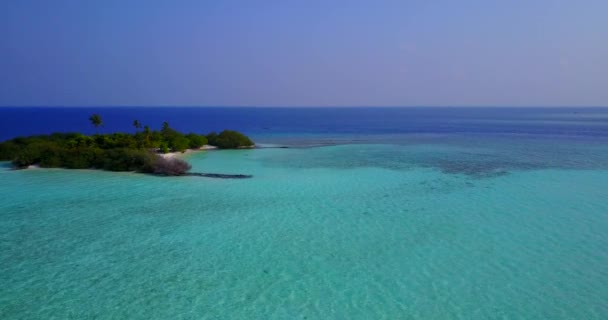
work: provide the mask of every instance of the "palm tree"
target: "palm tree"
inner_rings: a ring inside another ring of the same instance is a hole
[[[135,127],[136,131],[136,133],[138,129],[142,128],[142,127],[141,123],[137,120],[134,120],[133,123],[134,128]]]
[[[97,114],[93,114],[93,115],[89,117],[90,122],[93,124],[96,129],[96,132],[99,126],[102,126],[103,128],[103,122],[101,116]]]
[[[165,121],[164,123],[163,121],[161,132],[162,136],[165,141],[169,140],[169,139],[171,135],[171,130],[169,126],[169,123]]]
[[[147,126],[144,126],[144,130],[143,131],[145,136],[146,142],[146,147],[148,147],[150,143],[149,138],[150,138],[150,134],[151,132],[149,126],[145,125]]]

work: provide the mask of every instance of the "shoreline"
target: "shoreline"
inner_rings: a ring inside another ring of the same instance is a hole
[[[201,147],[196,149],[187,149],[183,152],[154,153],[159,157],[168,160],[173,159],[181,159],[185,156],[193,153],[205,151],[220,150],[220,148],[216,146],[209,145],[205,145]],[[233,175],[226,175],[211,173],[190,173],[189,176],[215,177],[218,178],[247,178],[252,177],[249,175]],[[44,167],[37,163],[22,167],[18,168],[14,167],[11,169],[16,170],[22,170],[51,169]],[[256,144],[250,146],[244,147],[239,147],[233,150],[248,149],[256,149]],[[112,170],[96,169],[92,168],[83,170],[95,170],[110,171]]]
[[[166,159],[170,159],[180,157],[197,152],[204,151],[221,150],[221,149],[215,146],[209,145],[205,145],[197,149],[187,149],[183,152],[175,152],[161,153],[157,153],[157,155]],[[256,145],[255,144],[251,146],[241,147],[240,147],[233,149],[222,149],[225,150],[236,150],[251,149],[255,149]]]
[[[157,153],[157,155],[166,159],[171,159],[173,158],[185,156],[185,155],[193,153],[203,151],[216,150],[220,149],[218,147],[209,145],[205,145],[197,149],[187,149],[183,152],[175,152],[161,153]]]

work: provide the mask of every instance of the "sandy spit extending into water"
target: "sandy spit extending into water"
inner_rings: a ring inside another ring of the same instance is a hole
[[[180,157],[187,154],[200,151],[213,150],[218,149],[217,147],[209,145],[205,145],[197,149],[188,149],[184,152],[172,152],[161,154],[163,153],[159,154],[159,155],[164,158],[169,159],[177,157]]]

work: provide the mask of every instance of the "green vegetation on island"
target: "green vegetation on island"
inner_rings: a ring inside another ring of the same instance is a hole
[[[210,133],[206,137],[208,140],[209,145],[212,145],[222,149],[227,149],[244,148],[253,146],[254,144],[249,138],[240,132],[228,130],[224,130],[219,135],[214,132]]]
[[[184,152],[189,149],[199,149],[205,145],[209,145],[222,149],[247,148],[253,147],[254,143],[247,136],[235,131],[225,130],[218,134],[214,132],[205,135],[193,133],[183,134],[171,128],[167,122],[163,122],[161,130],[151,130],[149,126],[143,125],[137,119],[133,123],[135,134],[122,133],[96,134],[91,136],[78,133],[58,133],[26,137],[19,137],[0,143],[0,161],[11,161],[16,168],[25,168],[32,165],[49,168],[86,169],[99,169],[113,171],[131,171],[169,175],[183,175],[191,168],[188,163],[176,157],[165,158],[159,154],[171,152]],[[91,123],[96,129],[104,125],[100,115],[94,114],[89,119]]]

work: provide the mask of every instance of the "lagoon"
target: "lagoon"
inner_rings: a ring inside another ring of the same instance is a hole
[[[254,175],[251,179],[236,180],[193,177],[163,177],[84,170],[39,169],[15,171],[0,167],[0,278],[0,317],[4,319],[79,318],[112,319],[315,319],[338,318],[361,319],[603,319],[608,312],[608,233],[608,144],[600,121],[587,126],[578,122],[549,126],[541,134],[519,127],[526,134],[453,132],[417,133],[364,131],[350,132],[247,131],[262,147],[285,146],[290,147],[198,152],[186,156],[194,171]]]

